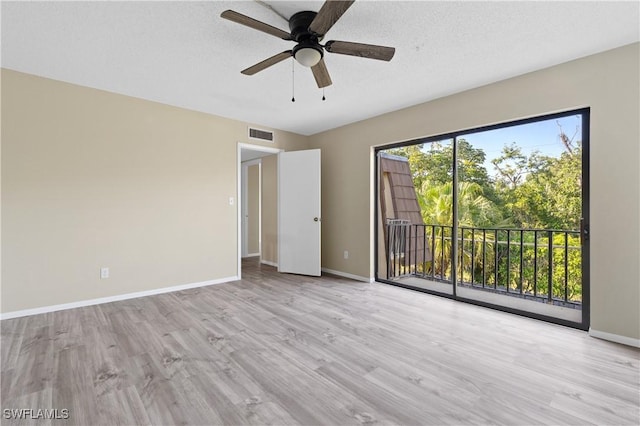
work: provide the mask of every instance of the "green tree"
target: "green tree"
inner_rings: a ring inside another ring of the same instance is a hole
[[[509,223],[503,219],[501,210],[493,202],[484,196],[483,189],[479,184],[471,182],[460,182],[458,186],[458,212],[459,226],[472,227],[503,227]],[[451,225],[453,208],[453,186],[452,182],[437,185],[425,180],[419,194],[418,198],[424,222],[428,224]]]
[[[452,233],[451,229],[453,206],[453,186],[452,182],[436,185],[428,181],[424,181],[418,198],[424,222],[433,225],[442,225],[433,228],[434,248],[433,258],[437,261],[434,263],[435,273],[450,278],[451,270],[451,241]],[[503,227],[509,225],[509,221],[504,219],[500,210],[495,204],[484,196],[480,185],[472,182],[461,182],[458,186],[458,216],[459,220],[458,227]],[[460,245],[461,255],[467,264],[471,264],[472,253],[470,246]],[[493,238],[490,234],[487,240],[491,248],[493,244]]]
[[[415,188],[422,188],[424,182],[428,181],[435,185],[445,184],[452,181],[453,175],[453,148],[452,141],[442,141],[391,149],[388,154],[401,156],[408,159],[414,182]],[[476,183],[482,187],[484,191],[491,188],[493,183],[484,166],[486,155],[482,149],[475,148],[465,139],[461,138],[457,140],[458,148],[458,181],[463,182],[469,182]]]
[[[558,158],[545,158],[545,164],[533,173],[529,173],[523,183],[517,187],[509,194],[505,194],[511,213],[523,227],[578,230],[582,210],[581,205],[582,200],[581,193],[582,182],[581,175],[581,150],[577,147],[572,155],[566,152]]]

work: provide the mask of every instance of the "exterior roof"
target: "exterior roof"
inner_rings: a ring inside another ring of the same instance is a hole
[[[410,164],[406,158],[380,153],[380,198],[383,226],[391,220],[403,220],[412,225],[424,225],[410,168]],[[403,234],[405,239],[405,252],[413,252],[415,257],[408,262],[419,260],[431,261],[431,254],[429,248],[425,246],[424,231],[419,228]],[[387,228],[385,225],[385,242],[388,242]]]

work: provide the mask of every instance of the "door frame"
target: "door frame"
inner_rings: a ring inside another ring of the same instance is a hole
[[[258,151],[265,154],[261,156],[266,156],[276,154],[285,150],[278,148],[268,147],[238,142],[237,145],[236,172],[237,172],[236,191],[235,198],[236,196],[237,240],[237,278],[241,280],[242,264],[242,210],[243,206],[242,193],[242,151]]]

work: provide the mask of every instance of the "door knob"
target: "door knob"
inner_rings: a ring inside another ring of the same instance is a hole
[[[320,220],[320,218],[316,217],[314,217],[314,221],[317,222],[321,221]]]

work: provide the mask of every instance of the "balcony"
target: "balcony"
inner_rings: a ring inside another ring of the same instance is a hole
[[[574,321],[582,310],[581,244],[579,231],[544,229],[518,229],[459,227],[457,231],[457,293],[473,299],[509,306],[508,297],[514,298],[512,302],[516,308],[522,308],[523,303],[529,303],[527,309],[546,315],[553,311],[552,315]],[[406,220],[387,220],[385,227],[386,279],[405,285],[451,294],[453,290],[452,257],[453,226],[431,224],[411,224]],[[532,306],[530,302],[540,302],[539,306]]]

